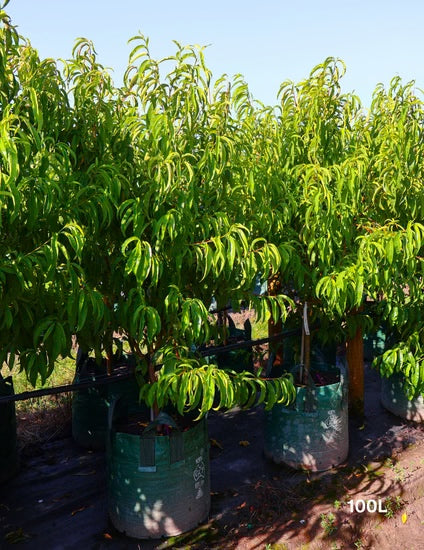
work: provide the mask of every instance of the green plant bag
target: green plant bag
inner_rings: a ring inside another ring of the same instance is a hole
[[[82,447],[94,450],[105,448],[107,425],[107,417],[108,409],[107,394],[108,390],[107,385],[102,385],[94,387],[82,389],[74,393],[72,403],[72,433],[75,442]],[[106,367],[103,361],[99,366],[92,358],[84,363],[83,367],[77,370],[73,383],[77,383],[93,379],[101,375],[106,375]]]
[[[18,463],[17,440],[15,402],[0,404],[0,481],[1,483],[11,478],[17,472],[19,464]],[[14,395],[12,377],[2,378],[0,375],[0,397]]]
[[[74,393],[72,404],[72,431],[75,442],[82,447],[94,450],[100,450],[106,448],[107,424],[109,405],[114,399],[121,397],[116,412],[119,417],[141,411],[149,411],[144,404],[139,404],[139,386],[134,376],[126,379],[90,388],[80,390]],[[106,364],[105,360],[99,365],[91,357],[88,361],[89,367],[77,371],[74,383],[106,375]]]
[[[374,357],[380,355],[385,351],[386,343],[386,335],[383,329],[379,328],[376,332],[365,335],[363,339],[364,345],[364,360],[370,362],[372,361]]]
[[[402,375],[396,373],[389,377],[382,377],[381,390],[381,401],[384,407],[389,411],[399,417],[417,422],[424,422],[424,396],[421,395],[411,400],[408,399],[403,389],[403,385],[404,381]]]
[[[218,368],[234,370],[236,372],[241,372],[245,371],[253,373],[253,356],[252,347],[247,348],[242,348],[215,355]],[[236,328],[230,317],[229,319],[229,335],[230,343],[237,342],[247,341],[251,340],[252,332],[250,321],[246,320],[243,330]]]
[[[271,410],[266,412],[265,421],[265,455],[277,463],[281,463],[297,469],[306,469],[314,471],[324,471],[344,461],[348,453],[348,414],[347,381],[345,376],[341,369],[320,364],[316,365],[312,364],[312,368],[327,376],[339,375],[339,381],[321,386],[316,386],[312,384],[307,387],[302,386],[296,388],[296,401],[290,406],[275,405]]]
[[[288,370],[288,366],[290,366],[298,363],[300,358],[300,350],[301,342],[298,335],[296,335],[287,337],[282,340],[283,352],[283,365],[273,366],[272,364],[275,358],[275,354],[271,353],[268,368],[270,377],[278,377]],[[311,347],[311,362],[317,367],[322,364],[324,371],[327,367],[325,366],[335,364],[336,361],[337,345],[334,341],[325,345],[313,344]]]
[[[114,413],[112,404],[109,414],[110,429],[107,454],[108,476],[108,512],[113,525],[121,532],[129,536],[141,539],[177,535],[194,528],[208,517],[210,505],[209,445],[206,418],[204,418],[186,431],[172,430],[171,435],[156,435],[155,428],[159,422],[175,427],[172,418],[161,412],[157,419],[146,428],[142,435],[124,433],[114,430],[112,420]]]

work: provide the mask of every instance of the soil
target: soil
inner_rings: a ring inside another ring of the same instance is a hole
[[[424,535],[424,425],[403,420],[382,409],[379,398],[380,379],[376,372],[367,367],[365,371],[365,416],[363,421],[350,418],[350,452],[347,462],[334,469],[321,473],[297,472],[284,467],[266,464],[271,468],[255,479],[248,479],[246,484],[232,492],[233,506],[231,512],[218,514],[209,527],[216,529],[216,537],[190,548],[241,550],[321,550],[335,549],[416,550],[421,548]],[[368,501],[370,510],[374,508],[373,502],[386,512],[361,511]],[[223,495],[218,492],[214,499]],[[191,543],[187,537],[184,542]]]
[[[330,373],[316,372],[312,372],[311,374],[314,384],[318,387],[329,385],[336,384],[340,382],[340,373]]]
[[[117,422],[114,429],[119,432],[135,435],[141,435],[150,423],[145,414],[141,413],[129,415],[128,417]],[[170,425],[166,423],[158,425],[153,433],[156,435],[163,435],[168,436],[173,432],[177,430],[183,432],[188,430],[193,426],[193,422],[189,416],[181,416],[175,413],[172,413],[171,418],[175,423],[176,427]]]
[[[323,473],[301,472],[274,464],[263,457],[263,411],[260,407],[246,411],[235,409],[222,413],[211,412],[208,419],[211,448],[211,509],[209,521],[190,533],[166,540],[136,541],[116,532],[107,519],[104,453],[79,450],[69,437],[46,442],[33,453],[22,456],[20,475],[0,487],[0,549],[53,550],[80,548],[86,550],[116,549],[145,550],[183,549],[198,550],[330,550],[342,549],[421,550],[424,537],[424,425],[403,420],[382,409],[379,398],[380,382],[378,374],[367,367],[365,371],[365,418],[360,421],[350,417],[350,453],[347,461],[334,469]],[[366,501],[371,510],[373,500],[386,512],[360,512]]]

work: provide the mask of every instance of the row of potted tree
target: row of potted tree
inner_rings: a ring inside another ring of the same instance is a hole
[[[424,381],[421,347],[423,196],[421,159],[423,105],[411,86],[394,79],[388,90],[378,86],[369,112],[364,111],[357,96],[341,93],[342,62],[330,58],[314,69],[305,82],[282,84],[277,107],[269,108],[253,100],[242,78],[212,80],[202,49],[179,46],[173,56],[161,62],[150,57],[147,38],[137,36],[122,87],[115,87],[108,71],[98,63],[92,43],[81,38],[60,72],[53,60],[40,60],[30,43],[19,37],[4,10],[1,14],[2,79],[0,84],[2,259],[0,267],[1,303],[1,360],[12,367],[17,356],[31,383],[48,378],[59,356],[71,356],[73,335],[83,353],[92,352],[109,373],[116,362],[115,333],[127,340],[135,365],[140,398],[151,410],[151,422],[141,427],[138,415],[124,429],[121,391],[108,392],[109,512],[117,528],[137,537],[181,533],[206,517],[209,506],[206,415],[209,410],[264,403],[270,411],[267,423],[267,453],[275,460],[322,470],[345,459],[347,452],[346,373],[324,367],[316,345],[355,340],[360,331],[370,332],[384,322],[399,333],[397,348],[379,362],[382,373],[403,372],[410,398],[422,394]],[[227,330],[208,310],[213,298],[220,310],[230,301],[234,309],[248,302],[260,318],[303,328],[299,359],[272,377],[208,364],[198,352],[204,344],[226,342]],[[254,295],[251,290],[257,278],[278,283],[268,295]],[[333,443],[323,454],[318,447],[324,426]],[[294,458],[291,454],[296,436],[299,444]],[[303,412],[304,424],[291,416]],[[300,362],[300,373],[288,371]],[[170,481],[180,482],[181,493]],[[305,451],[305,440],[313,441]]]

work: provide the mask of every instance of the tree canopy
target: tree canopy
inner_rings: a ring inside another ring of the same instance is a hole
[[[360,322],[366,332],[384,321],[398,333],[398,346],[380,361],[381,370],[404,372],[410,395],[424,391],[422,307],[423,233],[423,102],[413,86],[394,79],[388,88],[377,86],[370,111],[363,110],[358,96],[341,92],[340,81],[346,69],[340,60],[329,58],[311,71],[310,77],[301,83],[283,82],[276,107],[268,107],[253,99],[242,77],[212,79],[201,48],[175,44],[175,54],[163,60],[152,59],[147,38],[135,36],[123,85],[116,88],[108,71],[98,63],[93,43],[80,37],[68,61],[41,60],[29,41],[19,36],[3,10],[0,31],[0,253],[0,358],[12,366],[16,356],[32,383],[48,378],[58,357],[70,355],[73,335],[84,350],[94,349],[97,356],[111,353],[114,331],[126,336],[146,381],[140,393],[149,404],[173,401],[181,411],[199,406],[203,415],[220,398],[219,406],[252,405],[258,392],[268,406],[294,397],[290,376],[269,381],[255,375],[224,370],[205,363],[197,352],[202,345],[226,338],[208,309],[214,297],[220,309],[230,301],[236,309],[243,300],[255,308],[260,318],[289,321],[305,301],[312,305],[313,320],[319,320],[323,332],[345,338]],[[253,296],[252,288],[258,276],[262,281],[279,276],[282,291],[274,296]]]

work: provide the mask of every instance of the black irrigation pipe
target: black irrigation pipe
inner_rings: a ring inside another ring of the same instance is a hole
[[[0,397],[0,404],[19,401],[51,395],[70,392],[111,383],[120,380],[124,380],[129,378],[134,375],[134,369],[130,369],[118,374],[108,375],[100,375],[77,383],[59,386],[24,392],[18,394]],[[253,340],[239,342],[222,346],[214,346],[201,351],[200,354],[203,357],[220,354],[239,349],[248,348],[270,342],[283,339],[295,335],[300,334],[300,328],[284,331],[269,337]]]
[[[232,309],[232,307],[230,304],[219,309],[209,310],[208,313],[213,314],[218,314]]]
[[[28,391],[13,395],[0,397],[0,404],[14,401],[18,401],[63,393],[71,392],[111,383],[120,380],[125,380],[133,376],[134,372],[133,370],[127,370],[127,372],[111,375],[101,375],[76,383],[65,385],[39,389],[39,390]]]
[[[255,340],[251,340],[239,342],[232,344],[228,344],[224,346],[220,346],[210,347],[206,349],[201,351],[200,354],[203,357],[219,354],[226,353],[226,352],[244,348],[249,348],[254,346],[259,345],[273,341],[280,340],[292,336],[297,335],[301,333],[301,328],[284,331],[269,337],[263,338]]]

